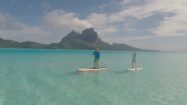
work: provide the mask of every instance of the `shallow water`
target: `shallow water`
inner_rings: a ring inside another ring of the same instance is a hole
[[[132,52],[128,51],[101,51],[101,56],[100,65],[108,67],[107,71],[87,73],[76,73],[76,69],[83,67],[92,67],[93,56],[91,56],[92,51],[76,50],[44,50],[14,49],[0,49],[0,105],[187,105],[187,53],[152,52],[137,52],[137,62],[145,68],[142,71],[132,72],[125,70],[130,67],[132,56]]]

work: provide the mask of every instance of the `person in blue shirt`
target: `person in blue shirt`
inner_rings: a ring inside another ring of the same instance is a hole
[[[100,55],[99,48],[95,48],[97,49],[91,54],[94,55],[94,68],[98,68],[98,64],[100,57]]]

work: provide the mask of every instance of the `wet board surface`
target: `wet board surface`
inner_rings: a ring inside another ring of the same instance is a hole
[[[105,70],[108,69],[106,67],[102,67],[100,68],[83,68],[77,69],[77,71],[82,72],[92,72]]]
[[[143,69],[143,67],[139,67],[135,68],[130,68],[126,70],[135,71],[139,71]]]

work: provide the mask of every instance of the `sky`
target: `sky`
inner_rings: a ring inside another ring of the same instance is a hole
[[[73,30],[79,32],[87,28],[93,27],[97,32],[99,36],[105,41],[109,43],[125,43],[137,47],[147,49],[159,50],[174,51],[187,51],[187,0],[0,0],[0,37],[6,39],[10,39],[22,42],[25,41],[32,41],[44,43],[58,42],[66,35]]]

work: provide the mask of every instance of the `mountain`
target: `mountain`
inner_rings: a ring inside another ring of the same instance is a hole
[[[107,47],[110,46],[110,45],[104,42],[99,38],[97,34],[94,30],[93,28],[88,28],[90,29],[86,29],[81,32],[83,33],[78,33],[74,31],[73,31],[66,36],[59,42],[59,46],[62,48],[75,49],[96,49],[94,48],[98,47],[102,49],[106,47],[105,46]]]
[[[89,28],[84,30],[83,29],[82,33],[78,33],[74,31],[71,32],[61,40],[58,44],[60,48],[75,49],[94,49],[98,47],[98,48],[106,50],[142,50],[134,47],[132,47],[126,44],[116,44],[118,43],[110,44],[105,42],[101,39],[98,36],[97,32],[92,28]]]
[[[56,49],[92,49],[99,48],[105,50],[143,50],[141,49],[130,46],[126,44],[117,44],[119,43],[110,44],[106,42],[99,38],[97,33],[93,28],[89,28],[84,30],[80,33],[73,31],[66,35],[60,42],[48,44],[43,44],[35,42],[30,41],[22,42],[21,43],[16,41],[8,40],[7,40],[0,38],[0,48],[38,48],[45,49],[43,48]]]

